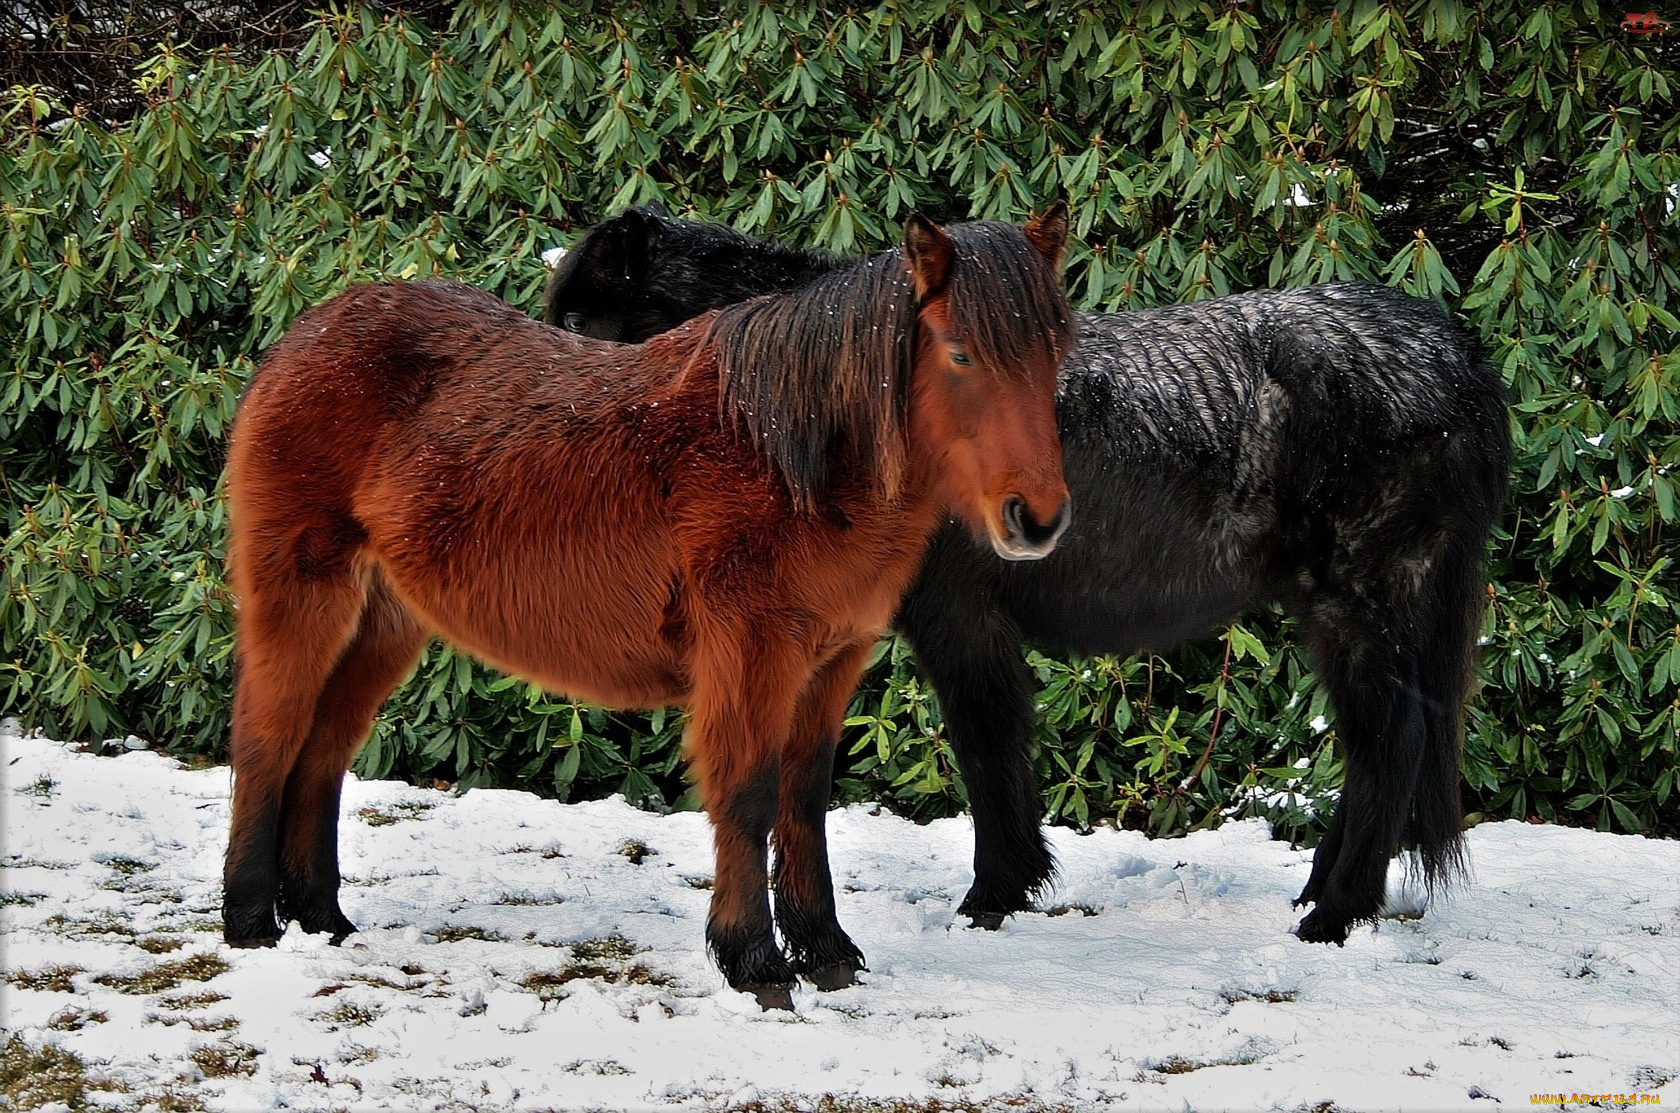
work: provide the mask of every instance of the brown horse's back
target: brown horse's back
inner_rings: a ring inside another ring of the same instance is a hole
[[[230,559],[236,594],[255,601],[286,586],[302,595],[382,580],[425,628],[497,665],[577,696],[628,706],[683,702],[682,621],[671,610],[680,567],[666,508],[665,476],[678,460],[638,425],[643,408],[696,409],[694,420],[716,422],[715,405],[695,406],[682,376],[646,372],[641,348],[606,350],[527,320],[490,296],[446,282],[354,287],[306,315],[271,353],[240,407],[228,477],[234,525]],[[686,334],[657,342],[661,348],[693,342]]]

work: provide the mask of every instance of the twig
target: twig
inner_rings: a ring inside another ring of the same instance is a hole
[[[1187,792],[1199,778],[1210,759],[1220,730],[1225,709],[1223,705],[1217,703],[1217,695],[1215,715],[1210,730],[1210,735],[1204,752],[1193,771],[1179,786],[1179,792]],[[1229,628],[1225,638],[1225,649],[1218,691],[1223,691],[1229,681],[1233,639]]]

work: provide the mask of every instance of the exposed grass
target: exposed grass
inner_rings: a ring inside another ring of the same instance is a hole
[[[22,786],[15,790],[18,794],[36,797],[49,800],[58,785],[49,775],[42,774],[34,781],[28,785]]]
[[[185,959],[163,963],[134,975],[105,974],[95,977],[95,981],[126,994],[143,995],[162,992],[176,988],[185,982],[207,981],[229,970],[229,965],[216,954],[202,953]]]
[[[413,820],[435,807],[435,803],[416,801],[407,801],[383,806],[366,806],[357,811],[357,817],[369,825],[377,827],[391,825],[404,820]]]
[[[121,856],[117,856],[105,860],[103,865],[124,876],[130,876],[155,869],[154,865],[137,859]]]
[[[369,1025],[379,1018],[385,1011],[382,1007],[375,1005],[360,1005],[350,1001],[341,1001],[338,1005],[327,1011],[317,1015],[320,1020],[328,1021],[328,1031],[336,1031],[345,1027],[356,1027]]]
[[[91,1024],[106,1023],[110,1017],[103,1010],[90,1010],[72,1006],[61,1010],[50,1018],[47,1023],[48,1028],[57,1031],[79,1031]]]
[[[203,1016],[148,1013],[145,1018],[146,1022],[170,1026],[184,1024],[195,1032],[222,1032],[234,1030],[240,1025],[237,1018],[230,1016],[207,1017]]]
[[[871,1098],[825,1094],[814,1098],[786,1095],[779,1095],[744,1103],[732,1103],[723,1107],[726,1113],[998,1113],[1006,1110],[1010,1113],[1067,1113],[1068,1105],[1047,1103],[1038,1098],[1022,1094],[1001,1096],[980,1101],[958,1098]]]
[[[451,926],[440,929],[434,933],[434,938],[440,943],[449,943],[470,940],[489,942],[506,942],[507,937],[497,932],[483,928],[468,926]]]
[[[558,895],[546,897],[539,897],[527,891],[503,893],[490,903],[497,905],[518,907],[553,905],[565,903],[565,898]]]
[[[17,988],[39,992],[76,992],[71,980],[74,975],[86,972],[83,968],[75,966],[50,966],[37,971],[8,971],[3,975],[6,982]]]
[[[134,874],[120,873],[100,886],[105,890],[123,893],[133,897],[143,904],[183,904],[185,898],[180,892],[150,879]]]
[[[569,945],[575,958],[580,961],[591,962],[624,961],[634,957],[640,949],[620,935],[609,935],[600,938],[580,941]]]
[[[603,1060],[577,1060],[560,1067],[562,1071],[576,1075],[619,1076],[634,1073],[613,1059]]]
[[[672,978],[651,970],[643,964],[629,962],[638,952],[638,948],[620,935],[610,935],[596,939],[585,940],[570,944],[573,961],[557,970],[533,972],[520,981],[522,987],[537,994],[544,1002],[563,999],[567,994],[562,987],[579,979],[599,980],[609,984],[672,985]]]
[[[211,991],[202,993],[163,998],[155,1003],[158,1007],[176,1010],[182,1010],[202,1008],[230,999],[227,995]]]
[[[167,936],[149,936],[135,940],[135,945],[151,954],[161,954],[174,952],[184,946],[184,941],[178,938]]]
[[[41,900],[46,899],[47,894],[42,893],[6,891],[8,892],[0,892],[0,907],[11,906],[31,907]]]
[[[1662,1068],[1651,1064],[1637,1069],[1630,1078],[1630,1085],[1633,1090],[1644,1092],[1651,1092],[1662,1088],[1680,1076],[1680,1072],[1670,1068]]]
[[[1054,906],[1045,910],[1045,915],[1052,917],[1058,917],[1076,911],[1087,917],[1097,916],[1102,910],[1101,906],[1092,906],[1081,903],[1076,902]]]
[[[52,870],[71,870],[79,863],[46,859],[27,858],[20,855],[15,857],[0,860],[0,869],[11,869],[38,868]]]
[[[1196,1060],[1173,1056],[1146,1066],[1134,1079],[1139,1082],[1161,1081],[1161,1079],[1152,1079],[1148,1075],[1174,1075],[1185,1074],[1210,1067],[1244,1065],[1251,1065],[1259,1060],[1259,1055],[1252,1053],[1242,1053],[1231,1057],[1205,1060]]]
[[[195,1048],[188,1056],[206,1078],[247,1077],[255,1074],[257,1067],[256,1059],[262,1052],[254,1046],[231,1040],[223,1040],[216,1043]]]
[[[61,1104],[75,1111],[86,1108],[86,1093],[90,1086],[84,1060],[72,1053],[47,1043],[35,1049],[14,1032],[0,1049],[0,1094],[5,1108],[22,1110],[37,1108],[51,1104]]]
[[[1220,996],[1228,1003],[1233,1005],[1243,1001],[1256,1001],[1273,1004],[1294,1002],[1297,998],[1297,990],[1275,990],[1255,991],[1235,989],[1222,990]]]
[[[712,890],[714,886],[714,878],[701,876],[686,877],[685,880],[689,887],[697,890],[708,891]]]
[[[144,1100],[161,1113],[206,1113],[207,1108],[198,1094],[192,1091],[182,1092],[177,1090],[173,1084],[165,1084],[159,1093],[146,1095]]]
[[[624,841],[618,849],[618,853],[628,859],[632,865],[640,865],[647,856],[657,856],[658,852],[651,849],[641,840],[630,839]]]
[[[411,978],[412,980],[401,982],[377,973],[352,973],[344,976],[350,981],[387,989],[403,991],[412,991],[425,988],[429,983],[423,978]],[[318,991],[316,995],[325,995]]]
[[[46,920],[43,926],[60,934],[67,935],[119,935],[131,937],[137,933],[126,921],[108,913],[97,920],[77,920],[67,917],[61,913],[55,913]]]

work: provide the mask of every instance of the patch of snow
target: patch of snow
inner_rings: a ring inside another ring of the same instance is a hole
[[[1328,720],[1321,714],[1314,717],[1309,724],[1310,728],[1316,733],[1324,733],[1328,728]]]
[[[1513,1109],[1534,1093],[1655,1093],[1664,1107],[1680,1099],[1680,843],[1513,822],[1480,824],[1466,835],[1477,880],[1429,907],[1394,866],[1388,919],[1356,931],[1344,948],[1303,944],[1288,934],[1312,854],[1271,839],[1257,819],[1160,841],[1127,830],[1049,831],[1062,874],[1043,906],[1066,914],[1021,913],[995,932],[966,929],[954,911],[971,879],[972,827],[965,817],[921,826],[862,805],[830,812],[828,824],[840,917],[869,958],[862,985],[831,993],[796,990],[796,1013],[769,1013],[725,986],[702,944],[713,867],[709,824],[701,813],[650,814],[616,799],[565,805],[519,792],[478,790],[459,795],[348,778],[342,805],[344,910],[365,929],[338,948],[293,929],[270,951],[231,950],[220,943],[220,865],[226,841],[228,770],[187,770],[156,751],[99,758],[0,723],[0,796],[5,810],[0,939],[8,972],[69,968],[70,991],[7,986],[4,1024],[30,1045],[58,1044],[141,1105],[171,1088],[212,1110],[374,1108],[711,1110],[822,1099],[1037,1103],[1048,1109],[1465,1108],[1474,1089]],[[126,993],[106,982],[202,954],[226,962],[227,971],[152,992]],[[191,1058],[207,1049],[245,1055],[250,1074],[205,1078]],[[648,847],[637,865],[621,851],[628,839]],[[617,938],[615,957],[582,959]]]
[[[545,265],[551,270],[555,268],[568,250],[565,246],[554,246],[542,252],[542,259]]]

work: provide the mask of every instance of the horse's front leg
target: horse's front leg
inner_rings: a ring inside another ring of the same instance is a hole
[[[809,663],[779,649],[758,646],[749,653],[739,644],[696,658],[692,714],[687,741],[689,756],[713,828],[716,872],[706,931],[709,948],[731,988],[755,995],[762,1007],[791,1009],[794,970],[776,943],[768,896],[767,841],[778,811],[780,753],[786,741],[796,700],[809,672]]]
[[[774,873],[775,917],[794,970],[808,978],[819,990],[834,990],[854,984],[856,973],[865,968],[863,955],[838,923],[826,842],[826,815],[831,793],[833,761],[845,708],[866,663],[873,643],[864,641],[845,647],[812,677],[797,705],[787,745],[781,757],[779,807],[774,828]]]

